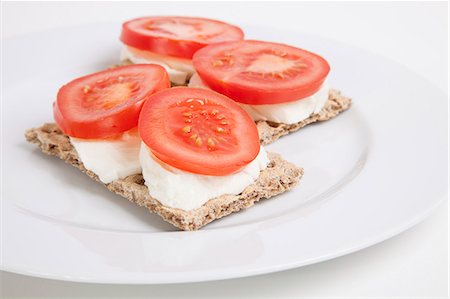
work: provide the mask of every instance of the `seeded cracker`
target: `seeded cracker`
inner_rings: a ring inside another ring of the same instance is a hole
[[[340,91],[333,89],[329,89],[329,98],[320,112],[312,115],[308,118],[297,123],[291,124],[276,123],[268,121],[256,121],[261,144],[266,145],[271,143],[283,136],[296,131],[312,123],[329,120],[350,108],[352,100],[349,98],[341,95]],[[117,67],[123,65],[134,64],[129,60],[123,60],[120,64],[111,66],[112,67]]]
[[[268,121],[257,121],[256,123],[259,135],[261,145],[267,145],[277,140],[281,137],[296,131],[312,123],[329,120],[350,108],[352,101],[350,98],[341,95],[340,91],[333,89],[329,89],[329,98],[320,112],[312,115],[306,119],[294,124],[277,123]],[[124,60],[120,65],[127,65],[132,64],[130,60]],[[119,66],[118,64],[112,67]]]
[[[209,223],[222,217],[249,207],[261,199],[269,198],[287,191],[294,187],[303,175],[303,169],[296,166],[282,159],[278,154],[268,153],[270,162],[267,168],[261,172],[259,178],[239,195],[224,195],[210,200],[201,207],[191,211],[186,211],[165,206],[149,195],[141,174],[129,176],[104,185],[111,191],[159,215],[166,221],[183,230],[197,230]],[[27,141],[37,144],[44,153],[56,156],[85,173],[94,180],[102,184],[95,173],[85,169],[76,152],[69,140],[68,136],[64,135],[54,123],[48,123],[40,127],[28,130],[25,134]]]

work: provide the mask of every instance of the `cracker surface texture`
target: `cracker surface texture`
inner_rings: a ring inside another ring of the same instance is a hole
[[[150,196],[141,174],[133,175],[117,180],[105,185],[109,190],[159,215],[166,221],[183,230],[197,230],[212,221],[247,208],[262,199],[272,197],[292,189],[299,181],[303,174],[303,169],[282,159],[278,154],[268,153],[270,162],[267,168],[260,172],[259,178],[239,195],[224,195],[210,200],[201,207],[197,209],[189,211],[164,206],[157,200]],[[42,152],[55,156],[77,168],[99,183],[103,184],[95,173],[86,169],[77,154],[68,137],[62,133],[55,123],[47,123],[40,127],[28,130],[25,134],[27,141],[38,145]]]

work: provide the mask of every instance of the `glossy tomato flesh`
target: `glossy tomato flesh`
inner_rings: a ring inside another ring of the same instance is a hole
[[[120,38],[124,44],[142,50],[150,51],[161,54],[191,59],[194,53],[201,48],[209,44],[227,41],[238,40],[243,39],[244,34],[240,28],[226,23],[214,20],[202,18],[162,16],[163,17],[146,17],[131,20],[123,24]]]
[[[268,104],[275,104],[294,101],[307,97],[318,91],[329,73],[330,67],[326,60],[318,55],[305,50],[282,44],[258,41],[246,40],[209,45],[196,52],[193,58],[194,67],[203,81],[212,89],[242,103],[255,105]]]
[[[163,162],[171,166],[188,172],[207,175],[219,176],[231,174],[240,170],[256,158],[260,149],[258,133],[256,126],[250,117],[240,106],[230,99],[211,90],[185,87],[175,87],[153,95],[143,106],[139,121],[139,132],[143,141],[154,156]]]
[[[63,86],[59,91],[53,107],[55,121],[65,134],[73,137],[84,138],[106,138],[123,132],[137,126],[139,115],[143,104],[153,93],[170,87],[169,76],[162,66],[154,65],[130,65],[106,70],[76,79]]]

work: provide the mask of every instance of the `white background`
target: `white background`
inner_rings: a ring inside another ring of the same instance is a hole
[[[133,3],[48,3],[2,3],[2,43],[7,41],[7,37],[59,27],[90,23],[118,20],[153,14],[178,15],[192,15],[223,19],[232,23],[271,26],[279,29],[283,35],[283,28],[292,28],[298,31],[338,40],[383,55],[409,68],[448,93],[448,6],[447,2],[431,3],[384,2],[380,3],[293,3],[222,3],[218,2],[188,3],[151,3],[147,2]],[[444,204],[428,219],[412,229],[390,240],[356,253],[330,261],[297,269],[255,277],[214,282],[189,284],[144,286],[97,285],[54,281],[28,277],[7,273],[1,273],[1,294],[5,297],[59,297],[128,297],[134,296],[157,297],[175,297],[179,296],[200,297],[313,297],[398,297],[448,298],[448,205]]]

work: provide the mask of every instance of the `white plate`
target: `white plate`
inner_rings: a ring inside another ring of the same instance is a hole
[[[5,40],[3,56],[2,125],[3,200],[2,229],[3,270],[35,276],[72,281],[134,284],[191,282],[240,277],[277,271],[314,263],[353,252],[381,241],[401,232],[422,220],[444,199],[447,192],[447,104],[445,95],[420,77],[386,59],[337,42],[291,32],[280,33],[268,28],[245,27],[248,37],[286,42],[320,53],[327,58],[332,66],[330,83],[354,99],[354,106],[336,119],[307,127],[269,146],[269,150],[281,153],[286,159],[305,167],[305,175],[297,189],[273,199],[261,202],[250,209],[214,222],[198,232],[179,232],[156,216],[113,194],[78,171],[55,158],[43,155],[36,147],[25,142],[23,134],[26,129],[52,120],[52,102],[59,87],[75,77],[104,68],[117,61],[120,47],[118,37],[119,23],[66,28]]]

